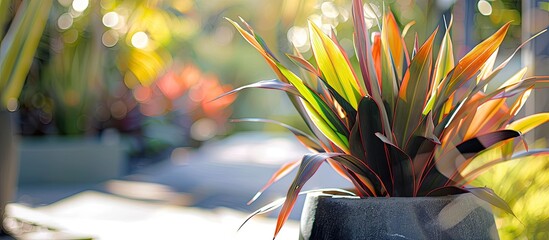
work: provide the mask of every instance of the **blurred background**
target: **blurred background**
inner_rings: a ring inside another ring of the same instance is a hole
[[[196,0],[52,0],[42,34],[20,93],[12,96],[2,90],[3,102],[13,121],[19,151],[18,183],[11,210],[13,215],[3,225],[13,234],[32,238],[36,232],[72,233],[85,238],[115,238],[123,230],[136,231],[129,226],[116,225],[119,231],[108,230],[104,221],[114,208],[97,208],[97,216],[88,208],[96,201],[121,208],[117,221],[135,215],[127,207],[134,206],[156,213],[159,205],[189,207],[197,211],[207,209],[216,211],[198,212],[193,216],[215,213],[219,215],[203,217],[209,225],[218,216],[233,216],[236,228],[246,214],[283,195],[290,179],[282,180],[250,207],[245,204],[267,181],[281,163],[299,158],[306,151],[280,127],[253,123],[229,123],[232,118],[257,117],[274,119],[305,130],[304,125],[283,93],[263,90],[251,90],[212,101],[216,97],[234,88],[257,81],[276,78],[266,63],[224,18],[245,19],[284,63],[291,63],[283,54],[298,51],[306,58],[312,57],[306,28],[308,18],[326,31],[334,29],[341,44],[349,56],[354,57],[350,0],[223,0],[200,1]],[[454,17],[452,33],[456,58],[461,58],[468,50],[511,20],[511,28],[499,52],[499,62],[506,58],[524,41],[549,25],[549,2],[539,0],[403,0],[384,1],[369,1],[374,11],[366,11],[367,24],[375,31],[382,8],[391,8],[402,27],[412,21],[416,22],[406,34],[406,42],[411,46],[415,32],[422,43],[437,26],[444,29],[444,21]],[[549,236],[549,164],[539,159],[530,159],[523,162],[502,165],[479,180],[479,184],[490,186],[512,204],[518,218],[497,212],[500,234],[503,239],[541,239]],[[512,74],[528,65],[528,76],[549,74],[549,34],[543,34],[526,46],[509,65],[505,74]],[[329,169],[321,170],[308,187],[345,187],[349,185]],[[523,111],[528,114],[549,111],[547,90],[532,93]],[[28,1],[2,1],[5,12],[1,36],[7,36],[9,25],[17,19],[16,11]],[[526,137],[529,143],[544,146],[549,137],[549,128],[546,124]],[[274,229],[273,221],[242,230],[262,232],[268,238]],[[149,214],[136,217],[161,222],[159,228],[176,226],[173,218],[151,218]],[[298,228],[296,222],[288,224],[290,233]],[[186,233],[204,234],[204,227]],[[167,230],[156,230],[150,224],[151,231],[178,234]],[[297,221],[300,209],[291,218]],[[5,51],[4,37],[2,44],[2,56]],[[75,220],[80,225],[66,223]]]

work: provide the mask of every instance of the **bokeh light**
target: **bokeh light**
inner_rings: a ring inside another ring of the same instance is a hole
[[[7,110],[11,112],[15,112],[18,109],[19,105],[18,100],[15,98],[10,98],[9,100],[8,98],[7,105]]]
[[[141,31],[133,34],[131,38],[131,44],[135,47],[139,49],[143,49],[147,47],[149,43],[149,39],[148,35],[144,32],[142,32]]]
[[[303,47],[309,43],[308,38],[308,34],[307,29],[302,27],[294,26],[289,29],[287,35],[288,40],[296,47],[299,48]]]
[[[339,12],[337,8],[334,3],[335,2],[323,2],[321,5],[321,10],[323,15],[329,18],[336,18],[339,16]]]
[[[110,108],[111,114],[114,118],[119,119],[121,119],[125,117],[128,112],[127,106],[122,101],[118,101],[114,103],[113,103]]]
[[[74,29],[75,28],[71,28],[62,33],[62,37],[64,42],[70,44],[75,43],[78,39],[79,34],[78,30]]]
[[[74,0],[72,3],[72,8],[77,12],[81,12],[85,11],[88,7],[89,3],[89,0]]]
[[[490,3],[484,0],[480,0],[477,5],[479,12],[483,15],[488,16],[492,14],[492,7]]]
[[[108,47],[112,47],[116,45],[119,39],[119,35],[117,31],[111,29],[102,34],[102,42],[104,46]]]
[[[112,27],[110,28],[117,26],[119,22],[119,15],[115,12],[109,12],[105,14],[102,19],[102,23],[107,27]]]
[[[201,141],[205,141],[210,139],[216,135],[217,133],[217,126],[216,122],[211,119],[207,118],[203,118],[195,122],[191,127],[191,137],[194,139]]]
[[[139,86],[141,87],[138,87],[133,91],[135,99],[139,102],[146,102],[150,100],[152,96],[153,92],[152,91],[149,87]]]
[[[234,32],[233,28],[230,28],[226,26],[221,26],[217,28],[214,34],[214,37],[217,43],[221,45],[225,45],[229,44],[232,40],[234,36]]]
[[[67,13],[64,13],[58,18],[57,25],[60,29],[65,30],[71,27],[73,23],[73,19],[71,15]]]
[[[308,19],[316,25],[319,26],[323,25],[322,24],[322,16],[321,16],[317,14],[312,14]]]
[[[349,20],[350,16],[351,15],[349,10],[348,9],[343,7],[339,7],[338,10],[339,8],[339,15],[341,19],[342,22],[345,22]]]

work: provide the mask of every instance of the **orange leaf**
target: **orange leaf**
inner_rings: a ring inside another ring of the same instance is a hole
[[[499,47],[503,40],[511,23],[507,23],[495,33],[472,49],[469,53],[462,58],[455,67],[451,77],[444,80],[441,84],[447,85],[443,93],[443,97],[447,97],[451,94],[458,88],[471,78],[483,67],[485,63]]]

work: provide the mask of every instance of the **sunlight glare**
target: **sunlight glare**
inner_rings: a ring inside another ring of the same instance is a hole
[[[300,48],[304,46],[308,43],[308,34],[306,29],[301,27],[295,26],[293,26],[288,30],[287,37],[290,42],[297,48]]]
[[[148,46],[149,38],[147,34],[146,33],[139,31],[141,32],[137,32],[132,36],[131,41],[132,45],[137,48],[142,49],[146,48]]]
[[[86,10],[89,4],[89,0],[74,0],[72,4],[72,8],[76,11],[78,12],[82,12]]]
[[[321,10],[323,15],[329,18],[335,18],[339,16],[339,12],[334,3],[332,2],[323,2],[321,5]]]
[[[119,15],[115,12],[109,12],[105,14],[102,19],[102,23],[107,27],[111,27],[111,28],[116,26],[119,22]]]

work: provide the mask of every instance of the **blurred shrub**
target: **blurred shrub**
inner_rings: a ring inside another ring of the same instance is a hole
[[[516,215],[516,218],[497,209],[493,209],[496,216],[496,222],[501,239],[549,239],[549,157],[544,157],[538,156],[525,158],[517,161],[503,163],[496,166],[484,174],[480,176],[475,184],[486,185],[490,187],[500,196],[508,202]],[[544,139],[540,139],[535,145],[538,147],[546,146]]]

